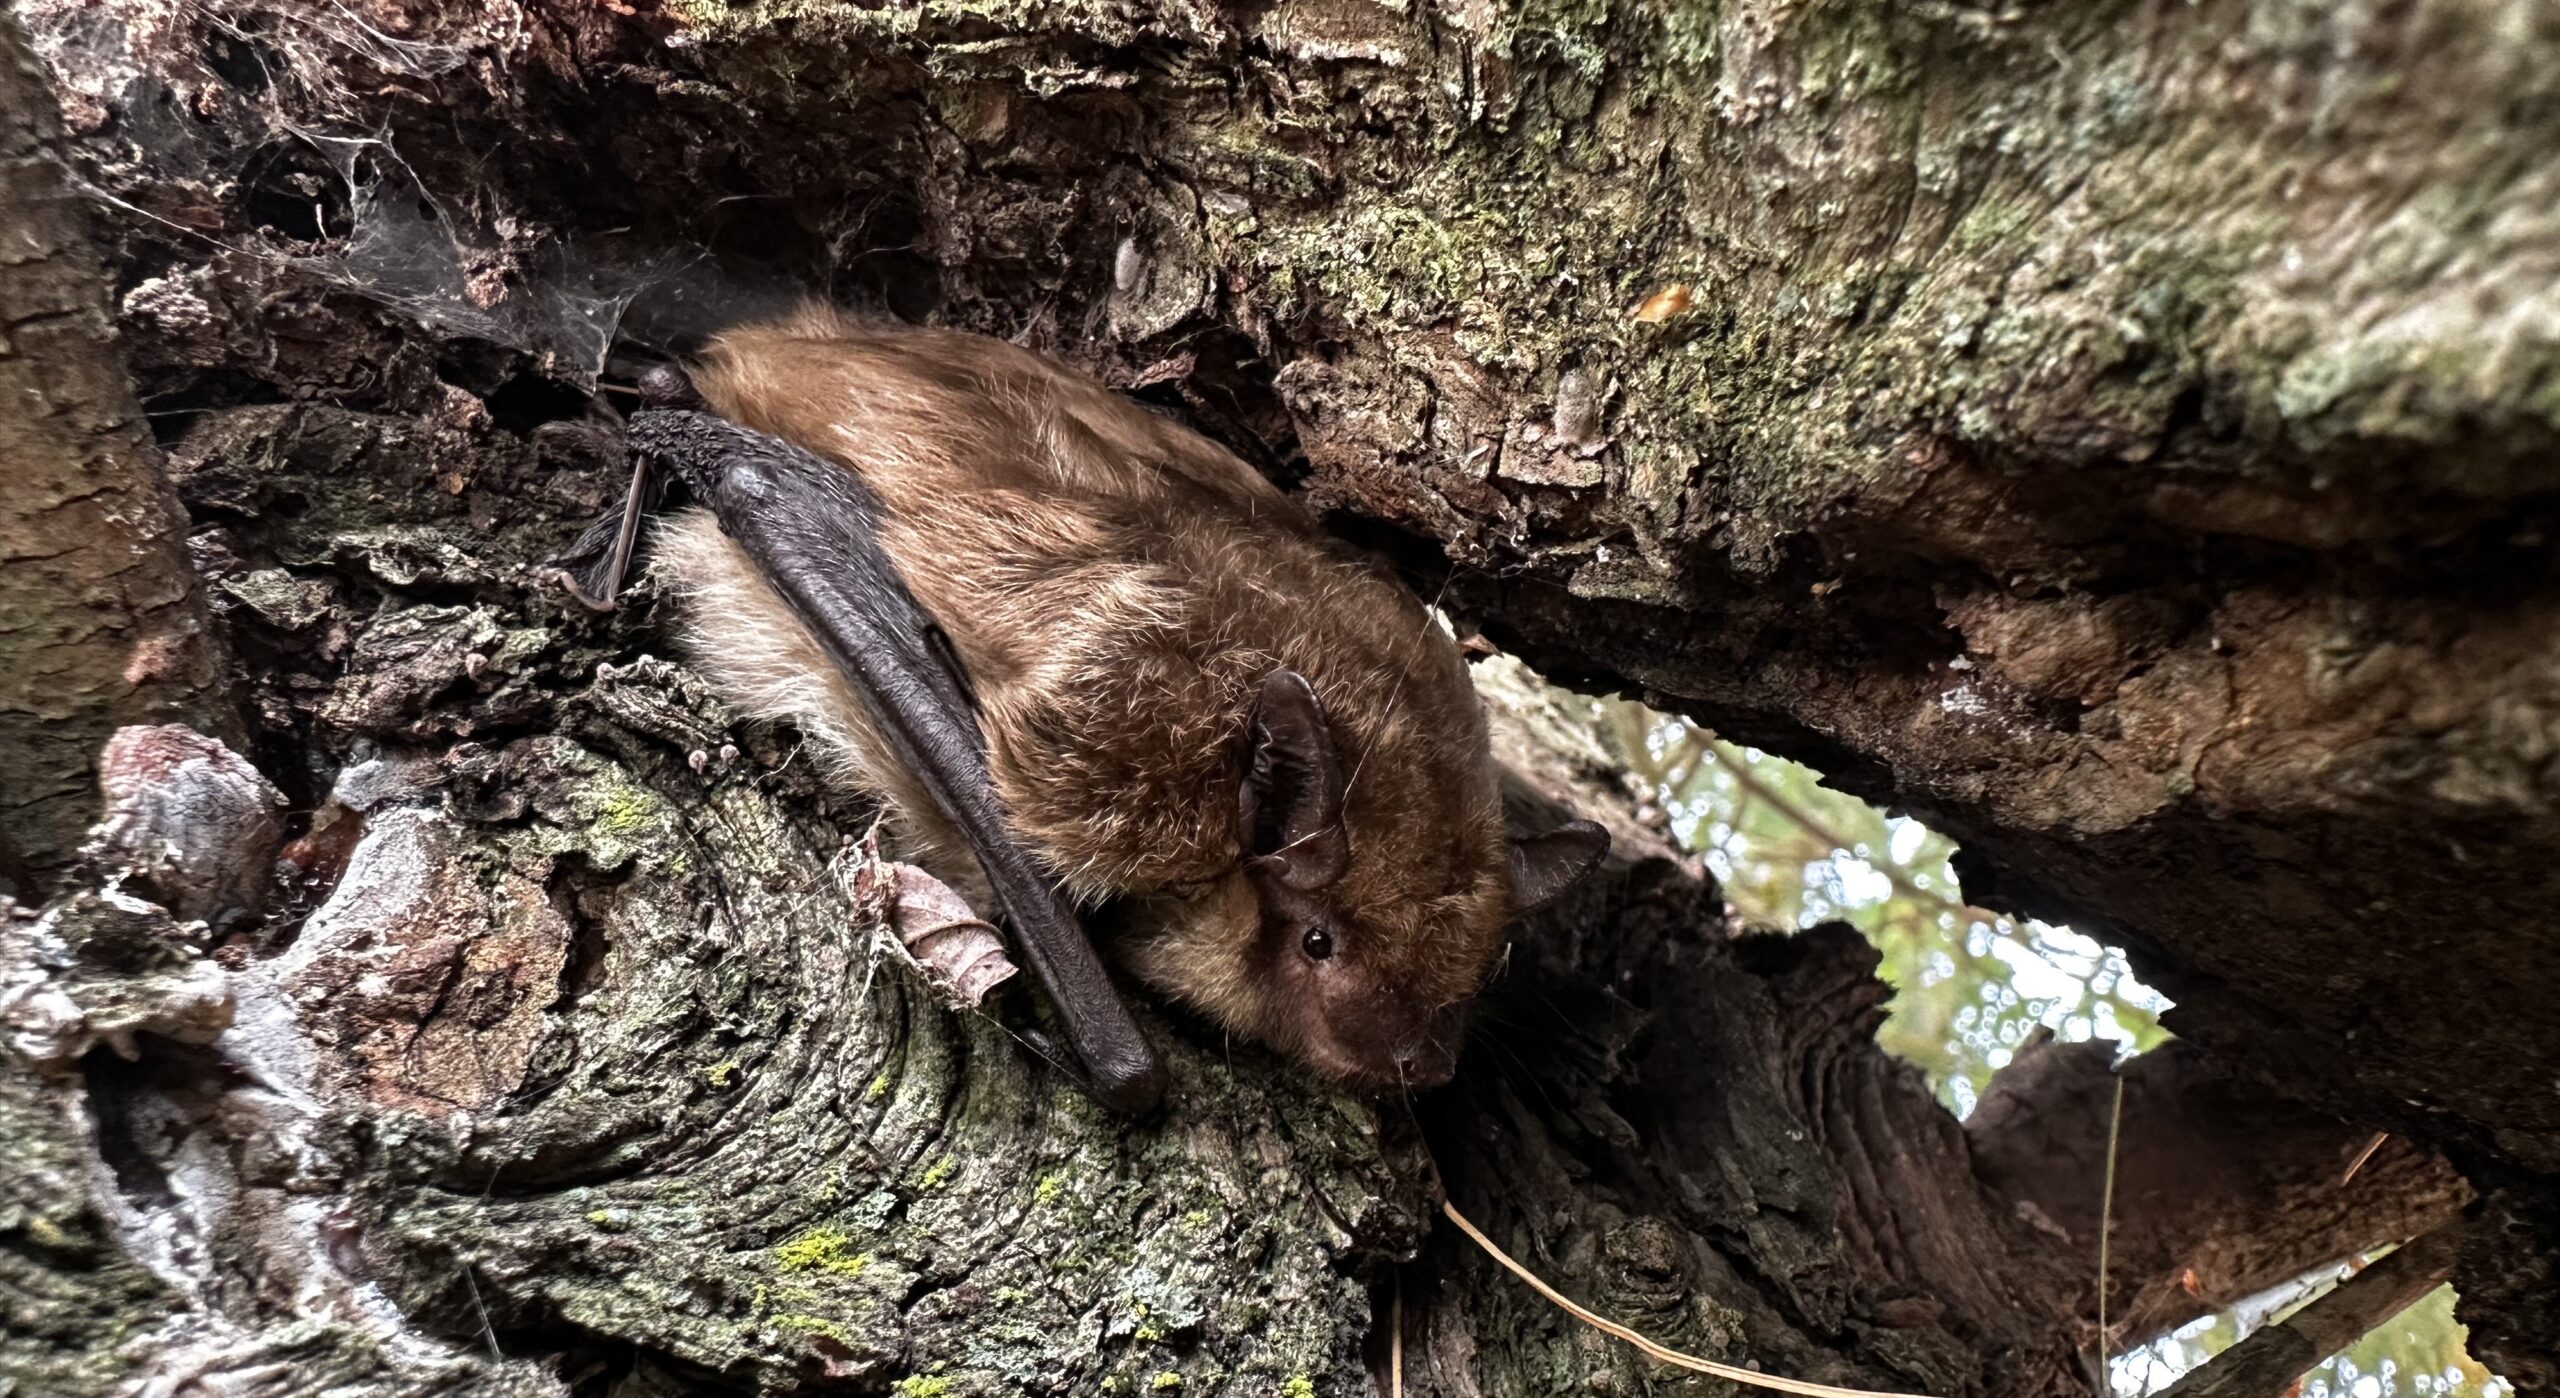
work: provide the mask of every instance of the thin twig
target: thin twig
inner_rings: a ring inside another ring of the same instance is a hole
[[[1403,1398],[1403,1325],[1402,1270],[1395,1271],[1391,1305],[1390,1398]]]
[[[1527,1283],[1549,1301],[1586,1324],[1630,1344],[1657,1361],[1755,1387],[1818,1398],[1924,1398],[1916,1395],[1852,1389],[1769,1375],[1675,1351],[1573,1302],[1503,1251],[1444,1199],[1442,1209],[1444,1216],[1495,1261]]]
[[[465,1261],[462,1274],[492,1360],[504,1364],[504,1357],[487,1310],[479,1292],[473,1274],[476,1263]]]
[[[2348,1184],[2389,1138],[2389,1132],[2376,1132],[2346,1169],[2340,1181],[2340,1187]]]
[[[2125,1090],[2125,1079],[2121,1072],[2115,1072],[2103,1176],[2097,1276],[2097,1340],[2098,1398],[2112,1398],[2112,1345],[2107,1314],[2112,1208],[2116,1182],[2121,1119]]]

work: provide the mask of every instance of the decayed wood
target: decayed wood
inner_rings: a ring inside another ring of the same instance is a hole
[[[2039,1033],[1995,1079],[1964,1126],[1978,1176],[2061,1240],[2085,1263],[2076,1287],[2093,1290],[2107,1121],[2119,1073],[2125,1085],[2111,1232],[2111,1275],[2107,1311],[2117,1353],[2205,1311],[2222,1309],[2364,1248],[2358,1240],[2414,1237],[2451,1217],[2470,1200],[2471,1190],[2443,1159],[2394,1139],[2348,1174],[2369,1143],[2368,1133],[2270,1097],[2180,1041],[2114,1067],[2114,1045],[2096,1041],[2066,1045]]]

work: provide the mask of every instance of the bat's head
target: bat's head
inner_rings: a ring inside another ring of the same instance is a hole
[[[1339,761],[1330,725],[1307,679],[1283,669],[1266,678],[1256,699],[1238,798],[1239,869],[1148,920],[1156,925],[1134,941],[1132,956],[1140,975],[1236,1030],[1284,1049],[1337,1081],[1373,1088],[1428,1087],[1447,1081],[1456,1067],[1467,1007],[1500,956],[1512,918],[1550,902],[1600,862],[1609,841],[1600,826],[1578,821],[1536,837],[1506,834],[1479,729],[1445,745],[1445,759],[1362,774]]]

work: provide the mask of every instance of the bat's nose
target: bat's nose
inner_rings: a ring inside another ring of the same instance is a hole
[[[661,364],[645,372],[636,383],[644,404],[649,408],[696,410],[702,409],[703,400],[684,371],[673,364]]]
[[[1356,1006],[1356,1013],[1337,1013],[1331,1017],[1326,1038],[1331,1054],[1342,1060],[1341,1075],[1375,1088],[1411,1090],[1439,1086],[1454,1077],[1465,1028],[1464,1010],[1456,1004],[1425,1010],[1387,994],[1378,994]]]

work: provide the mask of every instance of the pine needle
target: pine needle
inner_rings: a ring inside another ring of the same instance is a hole
[[[1495,1261],[1526,1282],[1542,1296],[1583,1323],[1630,1344],[1657,1361],[1747,1385],[1815,1398],[1925,1398],[1918,1395],[1852,1389],[1768,1375],[1672,1350],[1624,1326],[1607,1319],[1568,1299],[1501,1249],[1444,1199],[1442,1210],[1445,1217]]]
[[[2115,1073],[2104,1169],[2098,1255],[2097,1294],[2098,1398],[2112,1398],[2111,1345],[2107,1314],[2107,1301],[2111,1226],[2125,1081],[2121,1072]]]
[[[2341,1188],[2350,1182],[2362,1168],[2389,1139],[2389,1132],[2379,1132],[2374,1134],[2347,1168],[2340,1181]]]
[[[1395,1275],[1391,1306],[1390,1383],[1390,1398],[1403,1398],[1403,1328],[1402,1273],[1400,1269]]]

